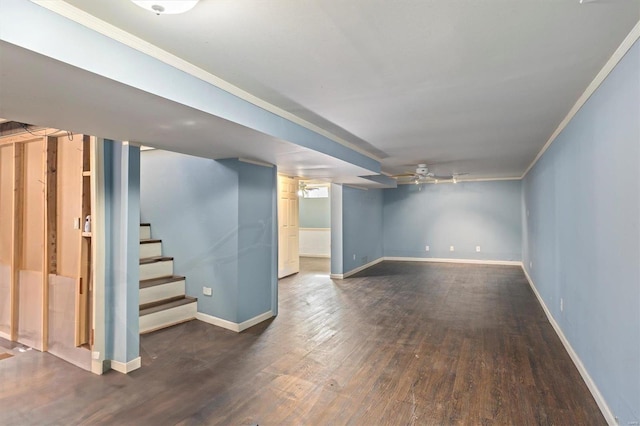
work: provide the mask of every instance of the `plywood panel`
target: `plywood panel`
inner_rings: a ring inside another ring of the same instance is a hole
[[[37,349],[42,351],[42,324],[43,314],[42,303],[43,291],[42,284],[43,276],[41,272],[37,271],[29,271],[23,270],[19,272],[19,310],[18,333],[18,341],[23,344]]]
[[[74,140],[69,140],[67,136],[58,138],[57,166],[57,240],[57,275],[77,278],[79,274],[80,246],[81,230],[74,227],[74,222],[80,219],[80,227],[81,229],[85,221],[82,217],[82,187],[83,145],[81,135],[74,135]]]
[[[13,167],[14,165],[13,146],[11,144],[0,146],[0,263],[9,265],[11,263],[13,207],[12,203],[13,195]]]
[[[10,327],[11,321],[11,299],[10,295],[11,275],[11,269],[9,264],[0,263],[0,336],[9,340],[11,332]]]
[[[44,147],[43,140],[24,143],[24,156],[25,154],[23,181],[24,192],[23,203],[23,212],[24,218],[23,229],[21,270],[42,271],[43,262],[44,236]]]
[[[49,302],[48,351],[53,354],[86,370],[90,371],[91,363],[91,353],[88,349],[75,347],[75,293],[77,280],[75,278],[65,277],[51,274],[49,277]]]

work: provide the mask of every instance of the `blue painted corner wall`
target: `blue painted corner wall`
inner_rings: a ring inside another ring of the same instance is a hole
[[[263,167],[234,160],[212,160],[157,150],[143,152],[141,156],[141,221],[151,223],[152,236],[163,240],[164,255],[174,256],[175,273],[186,277],[187,294],[198,298],[198,311],[228,321],[239,323],[270,310],[272,303],[273,280],[277,273],[272,254],[276,229],[274,214],[275,192],[275,168]],[[202,286],[213,288],[213,297],[203,296]]]
[[[527,175],[523,183],[523,263],[548,308],[621,425],[639,424],[640,420],[640,63],[640,46],[637,42],[570,122]]]
[[[332,185],[331,191],[332,257],[332,274],[339,274],[347,273],[366,264],[381,258],[383,254],[382,225],[382,190],[378,189],[363,190],[341,185]],[[333,248],[339,244],[339,251]],[[334,259],[337,255],[340,259]]]
[[[439,258],[514,261],[521,261],[521,183],[517,180],[507,181],[465,182],[458,183],[411,185],[400,185],[397,189],[384,189],[383,225],[384,231],[384,257]],[[476,246],[480,246],[480,252],[476,251]],[[450,251],[450,246],[454,246],[454,251]]]

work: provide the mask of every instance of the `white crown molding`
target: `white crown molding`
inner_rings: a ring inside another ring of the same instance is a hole
[[[524,178],[555,140],[582,107],[598,88],[633,45],[640,37],[640,20],[625,38],[616,50],[576,102],[545,144],[531,163],[520,178]]]
[[[574,350],[539,293],[532,279],[523,264],[521,265],[525,276],[530,286],[542,308],[548,320],[561,341],[565,349],[568,353],[572,361],[578,370],[606,420],[610,426],[618,425],[616,418],[609,407],[578,355]]]
[[[459,179],[455,179],[458,181],[454,184],[469,182],[480,182],[503,181],[515,181],[522,180],[522,176],[518,177],[493,177],[481,178]],[[437,182],[433,181],[421,182],[418,184],[453,184],[455,183],[450,179],[444,180],[444,179]],[[407,182],[397,182],[398,185],[415,185],[415,182],[409,181]]]
[[[376,161],[381,162],[380,158],[352,143],[331,133],[326,130],[264,100],[253,95],[209,72],[138,37],[100,19],[62,0],[53,1],[49,0],[29,0],[34,3],[112,39],[171,66],[187,73],[192,76],[211,84],[239,98],[288,120]]]
[[[241,157],[237,159],[239,160],[238,161],[245,163],[251,164],[255,165],[269,168],[273,168],[274,166],[273,164],[257,160],[256,160]]]

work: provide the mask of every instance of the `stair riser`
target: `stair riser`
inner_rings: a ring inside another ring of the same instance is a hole
[[[166,299],[177,296],[183,296],[185,293],[185,281],[181,280],[142,289],[140,289],[139,296],[139,303],[140,305]]]
[[[188,304],[142,316],[140,318],[139,327],[140,333],[144,333],[153,331],[193,319],[195,319],[197,311],[197,303],[193,302]]]
[[[158,243],[152,243],[140,244],[140,253],[139,257],[144,258],[162,256],[162,245],[159,241]]]
[[[173,275],[173,260],[165,260],[167,261],[162,261],[139,265],[139,279],[142,280],[150,279]]]
[[[150,226],[140,226],[140,239],[150,239],[151,237],[151,230]]]

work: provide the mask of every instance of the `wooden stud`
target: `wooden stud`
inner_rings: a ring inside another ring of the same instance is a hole
[[[50,136],[47,140],[47,161],[46,192],[46,200],[45,198],[47,220],[46,225],[46,238],[45,245],[48,250],[47,257],[47,271],[51,274],[57,274],[57,181],[58,145],[57,138]]]
[[[11,318],[10,333],[12,341],[17,341],[18,337],[19,305],[19,272],[21,265],[23,246],[22,236],[23,232],[23,222],[24,172],[24,145],[21,143],[13,143],[14,154],[13,187],[13,218],[12,241],[13,248],[12,252],[11,269],[10,296],[11,300],[10,305]]]
[[[48,137],[44,139],[44,162],[45,166],[44,171],[44,213],[43,218],[44,222],[43,231],[44,233],[42,277],[42,350],[46,352],[48,348],[49,322],[49,274],[56,274],[57,268],[57,254],[56,249],[57,227],[57,138],[53,137]]]

